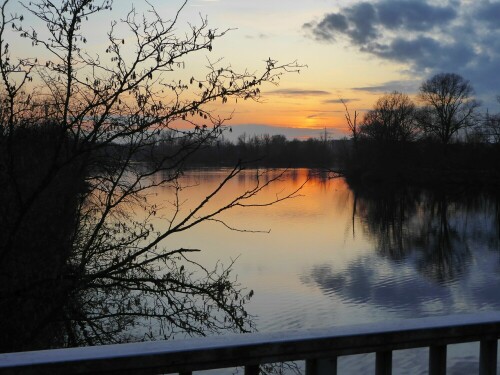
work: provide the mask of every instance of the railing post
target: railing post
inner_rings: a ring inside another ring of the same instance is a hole
[[[305,375],[316,375],[317,373],[317,360],[315,359],[308,359],[310,360],[306,360],[305,367]]]
[[[375,374],[378,375],[391,375],[392,373],[392,351],[383,351],[381,352],[377,352],[376,355],[376,369]]]
[[[244,374],[247,375],[259,375],[260,369],[259,370],[259,365],[247,365],[249,366],[245,366],[245,369]]]
[[[306,375],[337,375],[337,356],[332,358],[322,359],[316,359],[306,360]]]
[[[482,375],[496,375],[497,363],[497,354],[498,340],[484,340],[480,342],[480,364],[479,369],[480,367],[479,374]]]
[[[435,346],[431,346],[429,349],[429,375],[446,375],[446,369],[447,349],[446,345],[439,345]]]

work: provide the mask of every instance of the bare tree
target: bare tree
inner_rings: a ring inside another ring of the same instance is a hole
[[[475,110],[480,104],[474,98],[474,90],[470,82],[459,75],[454,73],[440,73],[423,82],[420,88],[419,98],[425,104],[420,113],[419,120],[422,130],[426,133],[437,138],[443,144],[448,144],[454,135],[461,130],[471,125],[471,121]]]
[[[352,117],[347,107],[347,105],[344,99],[340,99],[340,100],[343,105],[345,109],[345,118],[349,129],[351,133],[355,149],[357,146],[359,135],[359,128],[357,123],[358,113],[357,111],[354,111],[354,117]]]
[[[297,191],[285,193],[270,201],[258,200],[258,194],[280,177],[264,178],[258,173],[253,187],[228,199],[225,204],[214,208],[208,203],[225,191],[224,186],[246,167],[239,162],[207,197],[185,210],[178,194],[183,188],[180,178],[185,163],[193,153],[222,134],[225,120],[209,109],[212,102],[226,103],[229,98],[259,100],[261,84],[276,84],[283,73],[299,71],[297,63],[283,64],[269,58],[260,72],[238,72],[220,62],[208,62],[204,76],[180,79],[174,75],[184,67],[189,56],[211,51],[215,42],[227,32],[209,28],[204,18],[181,37],[175,33],[181,8],[169,21],[152,7],[143,15],[132,9],[121,22],[112,21],[107,37],[107,44],[101,52],[84,48],[90,38],[82,31],[87,20],[112,8],[112,0],[65,0],[57,3],[47,0],[22,3],[24,10],[41,22],[25,27],[23,15],[8,13],[9,0],[4,0],[0,9],[0,71],[1,75],[0,146],[0,225],[0,305],[3,336],[12,343],[4,351],[47,346],[43,335],[57,336],[48,345],[76,345],[127,341],[138,338],[130,334],[129,327],[140,324],[157,329],[153,336],[167,338],[178,333],[198,335],[225,330],[247,331],[253,328],[244,306],[254,292],[245,292],[230,275],[231,265],[208,269],[188,257],[198,249],[169,248],[165,240],[174,234],[186,231],[205,221],[215,221],[234,229],[219,219],[219,214],[234,207],[267,206],[295,196]],[[24,312],[32,315],[29,329],[21,334],[10,322],[20,302],[16,296],[32,296]],[[151,201],[148,193],[157,186],[169,186],[174,192],[170,207],[161,209]],[[29,41],[42,57],[11,57],[11,48],[17,37]],[[173,143],[172,151],[157,157],[151,154],[152,146],[159,141]],[[150,155],[148,163],[135,163]]]
[[[484,120],[484,135],[487,140],[496,144],[500,144],[500,113],[498,113],[491,115],[487,113]],[[497,100],[500,104],[500,96],[498,96]]]
[[[415,119],[415,113],[416,109],[415,105],[405,93],[395,92],[385,95],[378,99],[373,110],[369,111],[365,116],[361,128],[361,132],[364,136],[379,142],[387,143],[388,142],[407,142],[413,140],[417,133],[417,129]]]

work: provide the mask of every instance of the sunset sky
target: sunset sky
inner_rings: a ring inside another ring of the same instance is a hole
[[[376,1],[302,0],[191,0],[185,16],[194,19],[197,13],[206,14],[212,26],[235,28],[213,50],[234,64],[256,67],[269,56],[284,62],[296,60],[309,66],[298,75],[285,76],[279,87],[266,89],[265,104],[239,106],[235,108],[233,124],[257,124],[303,128],[328,128],[332,137],[346,131],[342,105],[338,102],[341,97],[346,100],[350,109],[362,111],[370,108],[381,93],[397,90],[414,95],[423,80],[438,72],[455,72],[470,80],[483,104],[483,109],[498,110],[494,101],[500,90],[500,1],[468,0],[383,0]]]
[[[284,62],[296,61],[308,66],[299,73],[286,75],[278,87],[269,86],[264,89],[263,103],[242,103],[222,108],[222,112],[233,113],[231,125],[259,125],[260,132],[280,132],[292,137],[316,136],[326,127],[330,135],[337,138],[346,134],[343,105],[338,100],[343,97],[351,110],[368,110],[382,93],[398,90],[414,95],[423,80],[438,72],[455,72],[470,80],[483,104],[482,110],[498,111],[495,98],[500,92],[500,1],[478,0],[390,0],[368,1],[322,0],[190,0],[181,15],[180,24],[199,23],[200,15],[208,17],[209,28],[232,29],[227,35],[217,41],[209,58],[213,60],[221,57],[235,68],[257,70],[262,68],[269,57]],[[140,10],[143,0],[115,0],[112,15],[107,14],[96,26],[94,33],[107,31],[106,23],[114,17],[123,17],[134,3]],[[184,1],[179,0],[161,1],[150,1],[166,19],[171,18]],[[268,126],[292,128],[276,130]],[[201,64],[186,69],[201,69]]]

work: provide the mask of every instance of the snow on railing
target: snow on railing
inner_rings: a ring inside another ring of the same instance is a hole
[[[0,354],[0,374],[88,374],[93,373],[108,374],[169,373],[190,374],[194,371],[244,366],[246,374],[259,374],[259,365],[287,361],[306,360],[306,374],[336,374],[337,357],[347,355],[366,353],[376,353],[375,374],[392,374],[392,351],[396,350],[423,347],[429,347],[429,375],[446,374],[446,361],[447,345],[468,342],[480,342],[480,353],[479,366],[481,375],[496,375],[497,361],[497,343],[500,336],[500,312],[483,313],[388,321],[378,323],[275,333],[258,333],[179,340],[147,342],[76,348]]]

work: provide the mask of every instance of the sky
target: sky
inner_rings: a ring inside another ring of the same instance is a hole
[[[241,102],[236,105],[228,105],[218,110],[232,117],[228,124],[253,132],[283,133],[291,138],[305,138],[322,134],[325,128],[333,139],[348,135],[341,98],[347,103],[349,110],[363,112],[369,109],[382,94],[397,90],[415,96],[422,81],[439,72],[456,72],[470,81],[483,105],[481,110],[499,111],[495,98],[500,92],[500,1],[486,0],[381,0],[374,1],[316,0],[190,0],[181,13],[179,27],[188,23],[199,24],[200,16],[207,17],[210,28],[230,31],[216,42],[210,55],[185,69],[202,70],[207,58],[213,61],[221,58],[236,69],[258,71],[269,57],[283,63],[295,61],[308,67],[295,74],[288,74],[282,78],[279,87],[270,85],[262,89],[264,95],[261,103]],[[112,18],[121,18],[133,3],[140,10],[145,1],[133,0],[115,0],[112,14],[101,19],[92,32],[101,34]],[[172,17],[184,1],[178,0],[150,0],[159,13],[167,19]]]
[[[264,91],[264,104],[236,107],[232,122],[236,124],[256,124],[322,130],[325,126],[333,137],[347,133],[343,107],[339,99],[345,99],[351,111],[357,110],[361,112],[371,108],[379,95],[396,90],[406,92],[414,98],[422,81],[441,71],[458,73],[470,81],[483,105],[482,110],[498,111],[495,98],[500,92],[500,1],[476,0],[381,0],[377,1],[291,0],[193,0],[189,4],[189,14],[200,12],[218,27],[236,28],[227,35],[220,48],[226,58],[239,64],[247,63],[253,66],[269,56],[284,62],[296,60],[309,66],[298,74],[284,77],[279,87],[270,87]]]

